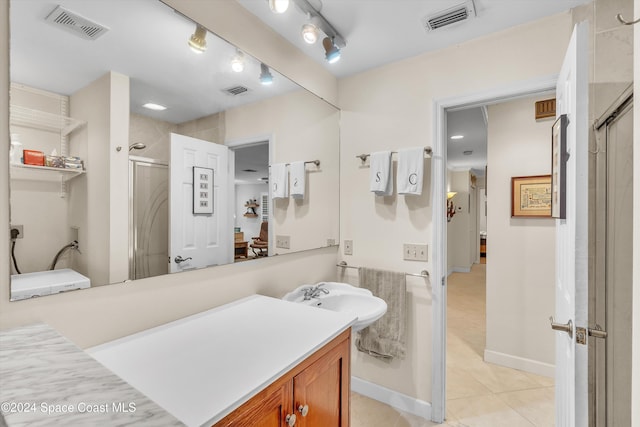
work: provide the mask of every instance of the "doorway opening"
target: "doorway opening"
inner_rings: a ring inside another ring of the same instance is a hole
[[[268,225],[270,208],[269,185],[269,140],[265,140],[230,146],[230,149],[233,153],[235,167],[233,189],[235,194],[234,201],[234,261],[239,262],[269,255],[269,229]]]
[[[432,161],[433,185],[433,222],[434,226],[433,241],[434,252],[445,256],[434,256],[432,274],[442,286],[433,286],[434,297],[433,318],[434,329],[432,339],[433,345],[432,397],[432,421],[443,422],[445,418],[446,405],[447,335],[447,286],[449,268],[446,254],[448,250],[447,237],[447,113],[452,111],[497,104],[507,100],[512,100],[555,90],[556,76],[550,76],[544,78],[522,82],[513,85],[475,94],[435,100],[434,105],[434,161]],[[487,186],[488,207],[486,212],[490,215],[492,209],[500,209],[491,203],[491,187]],[[492,250],[489,242],[486,256],[491,257]],[[488,170],[489,177],[492,172],[489,165]],[[508,186],[501,192],[509,192]],[[492,233],[488,224],[487,233]]]
[[[550,130],[555,118],[535,119],[535,102],[554,97],[553,93],[541,93],[468,108],[447,110],[447,194],[454,194],[449,200],[447,230],[447,419],[471,425],[488,416],[486,408],[490,406],[496,423],[508,420],[508,424],[549,425],[554,424],[554,336],[540,319],[545,319],[555,303],[553,273],[555,269],[555,222],[550,218],[519,218],[511,216],[512,195],[509,190],[511,177],[546,175],[550,173]],[[520,330],[527,331],[527,340],[521,340]]]

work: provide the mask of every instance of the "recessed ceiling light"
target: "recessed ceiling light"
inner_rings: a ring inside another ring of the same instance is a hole
[[[450,139],[455,140],[463,139],[464,137],[464,135],[454,135],[450,137]]]
[[[149,103],[144,104],[143,107],[151,110],[158,111],[162,111],[167,109],[167,107],[163,105],[158,104],[149,102]]]

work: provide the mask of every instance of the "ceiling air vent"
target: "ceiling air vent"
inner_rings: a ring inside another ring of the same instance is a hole
[[[110,29],[81,16],[58,5],[44,20],[60,28],[61,28],[71,32],[87,40],[95,40]]]
[[[224,89],[222,91],[230,95],[235,96],[239,95],[243,93],[248,92],[249,88],[239,85],[235,86]]]
[[[472,0],[466,2],[443,11],[437,12],[424,18],[424,26],[429,32],[446,26],[472,18],[476,16],[475,6]]]

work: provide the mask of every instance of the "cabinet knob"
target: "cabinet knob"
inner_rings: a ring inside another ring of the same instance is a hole
[[[296,422],[296,415],[294,414],[288,414],[285,419],[285,423],[290,427],[294,427]]]
[[[309,411],[309,406],[307,405],[301,405],[298,407],[298,411],[301,413],[302,417],[306,417]]]

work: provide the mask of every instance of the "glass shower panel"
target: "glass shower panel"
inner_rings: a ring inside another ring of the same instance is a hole
[[[132,239],[130,253],[132,279],[138,279],[168,274],[168,181],[169,177],[167,165],[139,160],[130,160],[131,172],[131,211]]]

